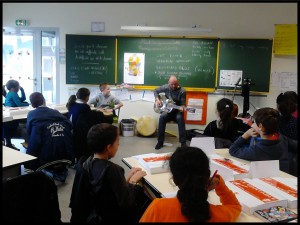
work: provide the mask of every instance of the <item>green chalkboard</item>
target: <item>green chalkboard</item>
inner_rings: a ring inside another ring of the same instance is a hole
[[[179,80],[180,85],[189,88],[214,88],[216,80],[216,67],[218,47],[218,39],[190,38],[135,37],[117,37],[118,66],[117,71],[118,83],[125,83],[148,86],[159,86],[163,84],[166,84],[170,75],[176,75]]]
[[[66,84],[98,84],[102,82],[107,82],[111,84],[115,84],[115,53],[116,43],[115,45],[116,38],[111,36],[82,35],[70,35],[66,34]]]
[[[220,42],[219,58],[218,71],[218,76],[217,89],[232,89],[232,87],[228,87],[224,86],[226,82],[225,79],[230,79],[230,77],[222,76],[222,74],[226,74],[226,71],[242,71],[242,80],[245,78],[250,78],[253,85],[250,86],[250,91],[259,92],[269,92],[270,80],[271,69],[272,51],[272,47],[273,41],[270,39],[221,39]],[[237,90],[242,88],[237,87]]]

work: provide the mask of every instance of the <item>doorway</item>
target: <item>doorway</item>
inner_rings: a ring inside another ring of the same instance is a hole
[[[4,85],[10,79],[17,80],[24,89],[26,96],[26,101],[29,102],[29,97],[32,92],[39,92],[43,93],[47,103],[51,104],[59,102],[59,96],[58,91],[59,89],[57,79],[59,75],[58,53],[59,49],[58,38],[59,37],[58,28],[39,28],[17,27],[3,27],[3,71],[2,80]]]

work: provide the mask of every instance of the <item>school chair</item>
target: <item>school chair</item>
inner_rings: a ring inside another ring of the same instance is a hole
[[[26,153],[37,157],[37,159],[31,162],[24,164],[26,174],[34,171],[39,171],[41,170],[58,181],[65,182],[66,178],[68,174],[68,168],[74,161],[73,137],[72,128],[72,124],[66,120],[64,121],[49,121],[41,122],[39,125],[33,126],[30,137],[28,147]]]
[[[118,121],[121,108],[118,108],[117,111],[118,112],[114,114],[113,118],[113,122],[114,124],[118,124]]]
[[[61,223],[61,212],[59,206],[57,187],[53,179],[39,171],[3,180],[2,189],[2,221],[5,223],[17,222],[26,223]]]
[[[73,141],[74,151],[75,157],[77,161],[84,155],[90,155],[94,153],[90,152],[89,152],[87,144],[87,140],[86,140],[88,132],[91,127],[96,124],[103,123],[104,121],[104,116],[103,112],[95,110],[92,110],[91,112],[85,113],[80,114],[78,118],[75,126],[73,132]]]

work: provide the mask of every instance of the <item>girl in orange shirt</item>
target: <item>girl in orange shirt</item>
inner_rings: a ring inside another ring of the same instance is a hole
[[[170,162],[170,169],[173,176],[173,182],[180,188],[175,198],[158,198],[153,200],[144,213],[139,222],[234,222],[238,217],[242,208],[235,195],[226,185],[224,181],[220,175],[216,175],[211,181],[210,177],[209,160],[206,154],[201,149],[194,147],[178,147],[171,157]],[[214,188],[220,199],[221,205],[214,205],[207,202],[208,192]]]

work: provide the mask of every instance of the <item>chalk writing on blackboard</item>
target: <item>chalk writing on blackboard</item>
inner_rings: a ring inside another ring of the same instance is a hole
[[[115,38],[107,36],[79,35],[66,35],[66,69],[67,83],[72,84],[97,84],[103,82],[114,83],[115,47]]]
[[[196,88],[212,88],[215,86],[216,74],[216,64],[218,43],[217,39],[184,38],[132,37],[118,37],[118,57],[118,81],[123,82],[124,66],[124,53],[129,52],[137,52],[145,54],[145,79],[144,84],[148,86],[158,86],[166,83],[170,75],[176,75],[180,81],[181,86]]]

